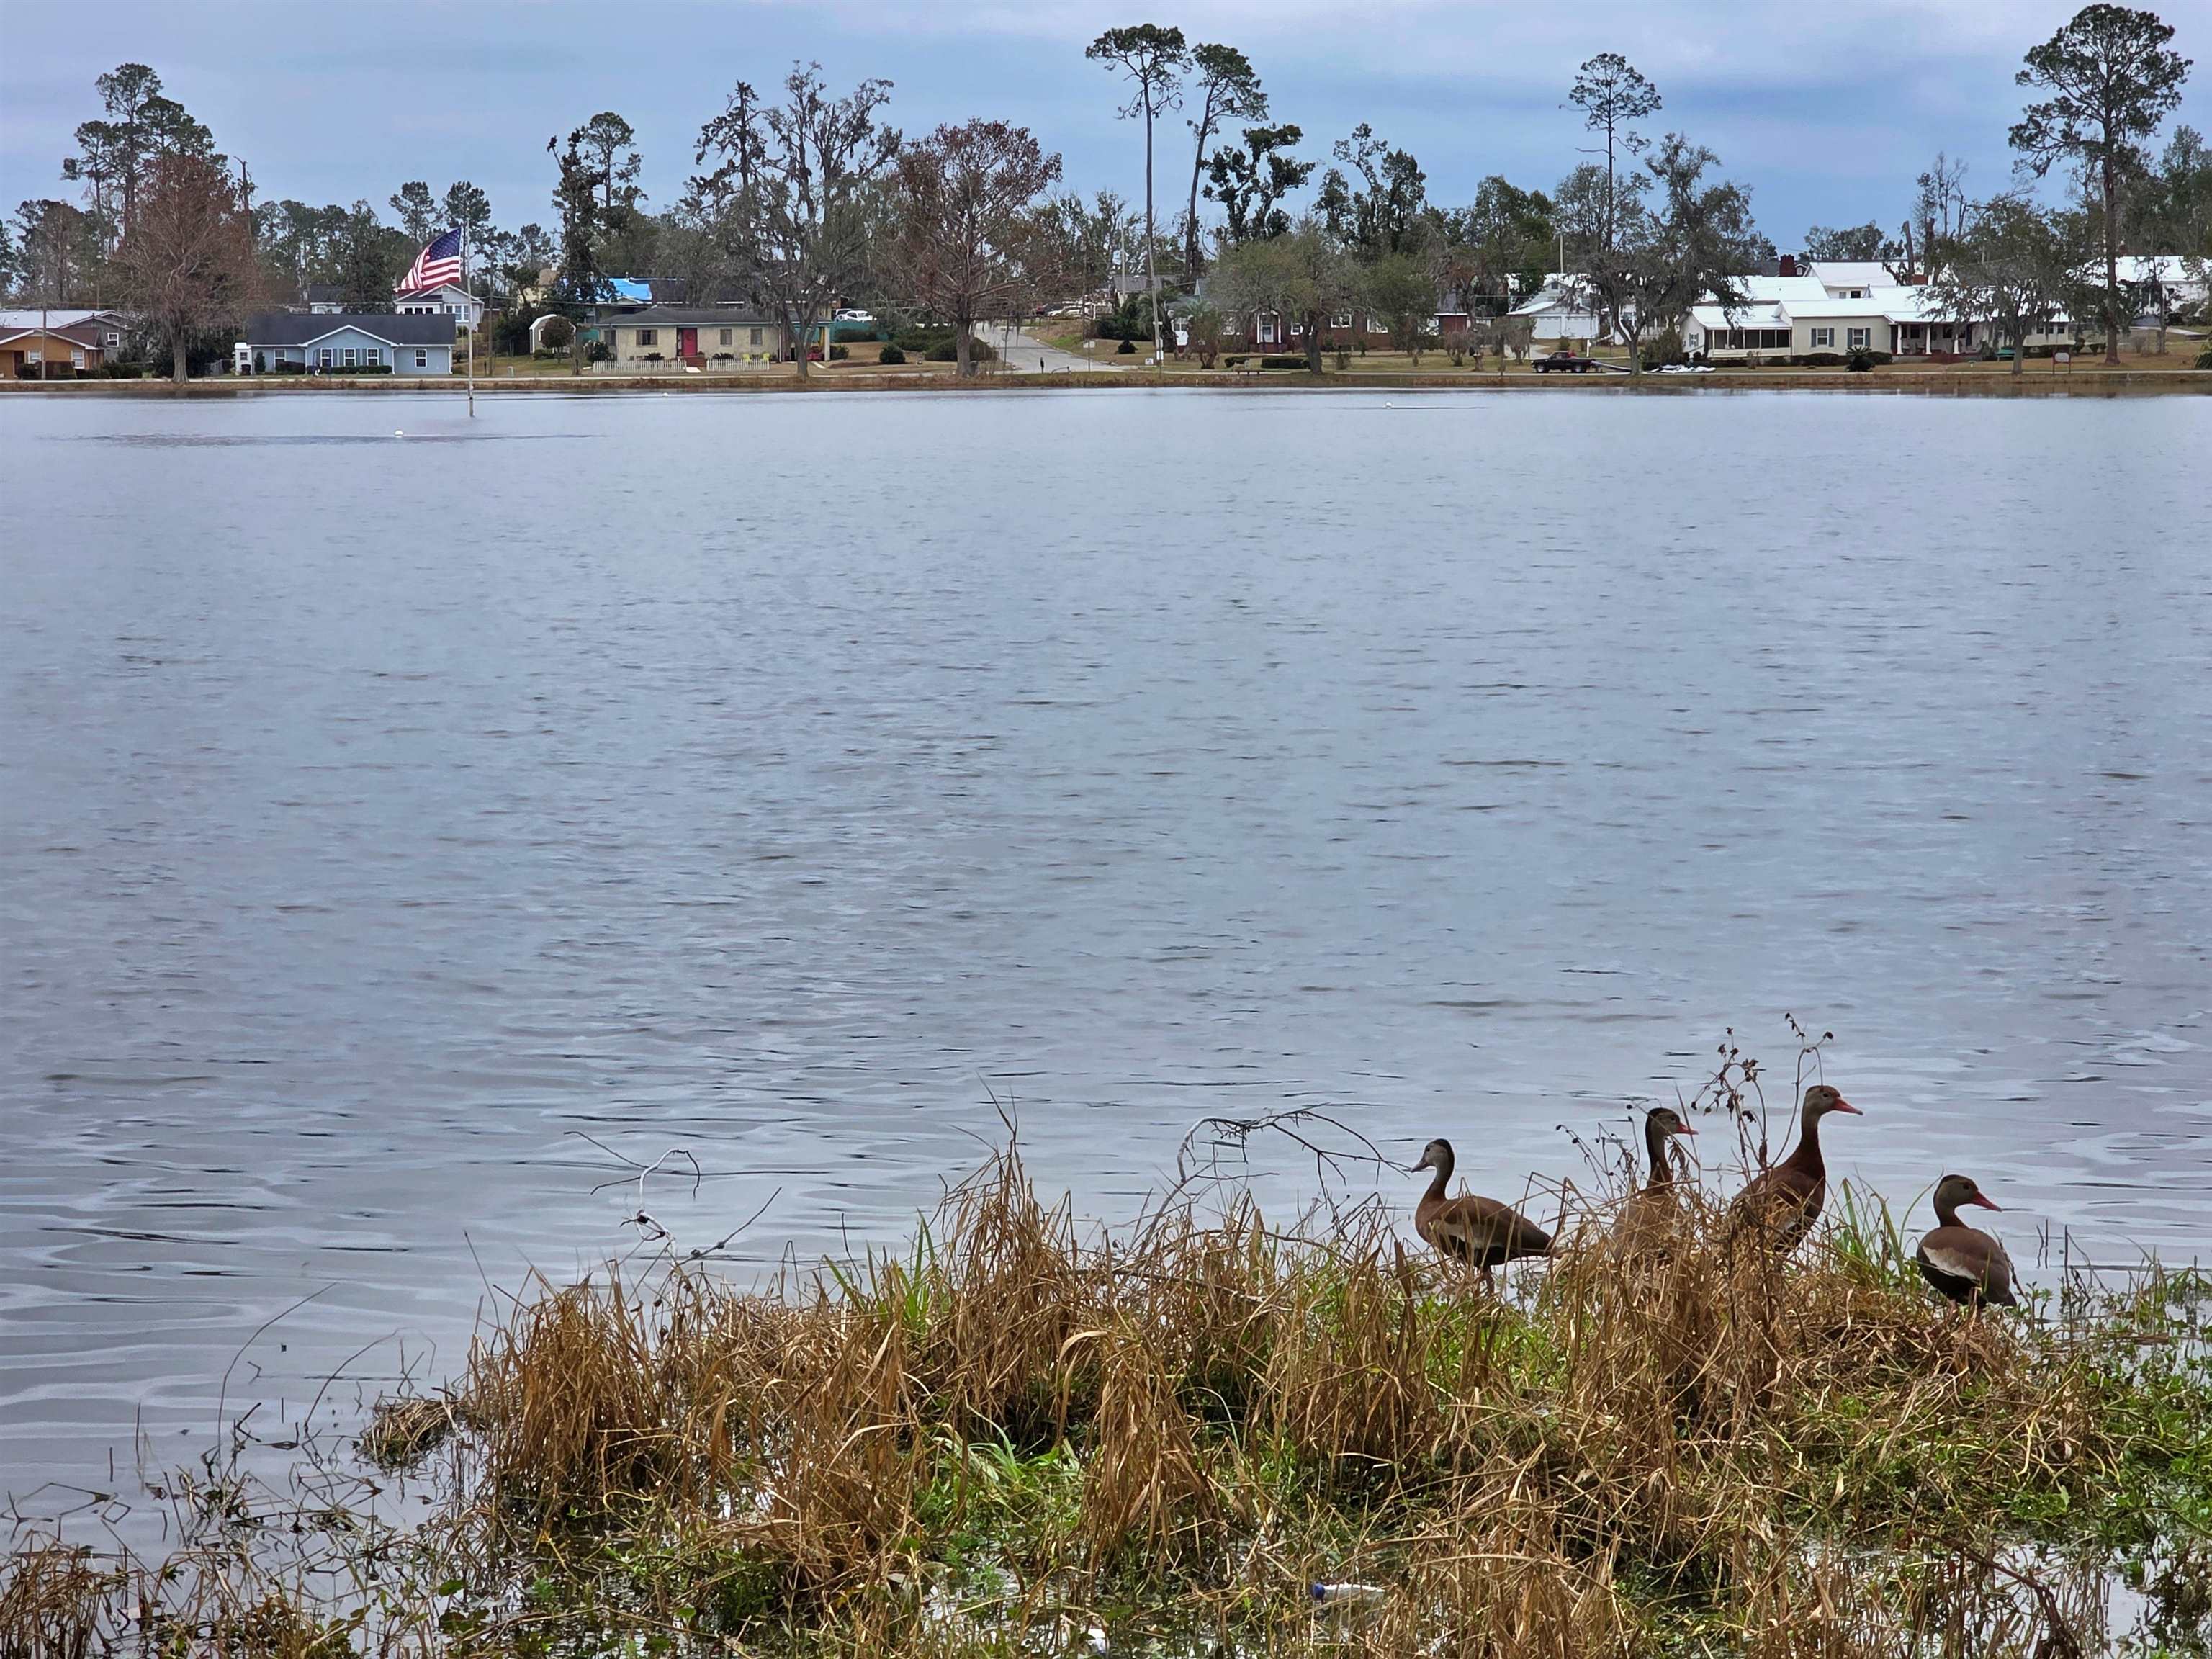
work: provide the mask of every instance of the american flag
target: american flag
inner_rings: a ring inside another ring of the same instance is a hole
[[[460,281],[462,272],[462,231],[455,229],[441,235],[424,246],[395,291],[403,295],[435,288],[444,283]]]

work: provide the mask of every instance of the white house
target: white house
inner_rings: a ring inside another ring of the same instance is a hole
[[[2139,311],[2135,325],[2138,328],[2156,328],[2162,308],[2168,316],[2201,310],[2212,296],[2212,258],[2166,254],[2121,256],[2117,262],[2118,280],[2136,295]],[[2094,274],[2101,282],[2100,261]]]
[[[459,325],[473,331],[479,327],[487,308],[484,302],[471,295],[459,284],[450,283],[431,289],[394,295],[392,312],[407,314],[454,314]],[[311,314],[342,314],[349,312],[344,285],[335,283],[310,283],[303,289],[307,310]]]
[[[459,325],[472,332],[480,327],[486,307],[484,303],[455,283],[447,283],[437,287],[396,294],[393,304],[394,312],[404,314],[447,314],[455,317]]]
[[[1923,285],[1823,280],[1819,276],[1743,278],[1747,303],[1728,307],[1709,300],[1693,307],[1683,330],[1685,350],[1719,362],[1743,361],[1757,354],[1785,358],[1864,351],[1905,356],[1967,355],[1992,337],[1985,323],[1948,317],[1936,292]],[[2056,345],[2076,337],[2071,320],[2061,315],[2047,320],[2027,337],[2029,346]]]
[[[1534,294],[1513,308],[1510,315],[1532,319],[1532,349],[1541,353],[1554,350],[1567,340],[1594,342],[1601,337],[1603,328],[1585,282],[1579,275],[1560,272],[1548,275]]]
[[[1881,261],[1807,261],[1803,271],[1819,283],[1826,296],[1834,299],[1865,299],[1907,286]]]
[[[402,375],[447,375],[453,369],[456,319],[449,313],[268,313],[249,319],[244,337],[234,345],[234,368],[240,374],[312,373],[315,374],[388,373]]]

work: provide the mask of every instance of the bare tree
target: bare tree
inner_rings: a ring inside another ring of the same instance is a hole
[[[1145,245],[1156,359],[1161,353],[1153,158],[1155,123],[1160,114],[1182,106],[1182,76],[1191,61],[1181,29],[1146,24],[1109,29],[1097,38],[1086,50],[1086,58],[1122,71],[1134,86],[1131,99],[1120,112],[1124,118],[1142,118],[1146,144]]]
[[[1053,263],[1063,283],[1070,283],[1084,296],[1108,287],[1113,273],[1138,235],[1140,216],[1114,191],[1099,191],[1091,204],[1072,190],[1054,198],[1044,209],[1043,222],[1056,246]]]
[[[2191,62],[2168,48],[2175,31],[2152,13],[2100,3],[2085,7],[2047,41],[2030,50],[2015,83],[2049,94],[2027,108],[2008,135],[2026,171],[2039,179],[2061,159],[2077,165],[2101,208],[2105,281],[2101,307],[2106,363],[2119,362],[2119,340],[2131,320],[2117,270],[2124,185],[2146,168],[2142,145],[2179,103]]]
[[[890,167],[900,147],[900,134],[875,118],[891,90],[888,80],[866,79],[842,99],[828,94],[819,64],[795,64],[785,81],[783,103],[767,105],[747,82],[738,83],[724,112],[702,127],[694,158],[700,165],[719,157],[715,168],[690,180],[690,192],[730,259],[734,277],[757,303],[777,312],[795,349],[799,378],[807,377],[806,339],[846,289],[866,275],[868,242],[865,191]]]
[[[1968,165],[1940,151],[1932,167],[1917,177],[1913,209],[1904,225],[1905,242],[1901,265],[1892,265],[1893,274],[1905,279],[1925,283],[1949,256],[1966,225],[1968,204],[1963,187]]]
[[[1042,151],[1029,130],[996,121],[972,120],[961,126],[945,125],[899,151],[896,166],[897,204],[892,276],[916,306],[952,325],[958,377],[972,377],[971,329],[979,319],[1011,315],[1050,277],[1039,265],[1050,245],[1035,211],[1036,198],[1061,176],[1060,157]]]
[[[219,162],[187,155],[161,157],[147,178],[131,229],[118,251],[117,262],[128,281],[133,301],[154,337],[169,347],[174,380],[187,379],[189,348],[195,333],[238,321],[261,295],[261,275],[253,246],[251,220],[240,198],[239,187]]]

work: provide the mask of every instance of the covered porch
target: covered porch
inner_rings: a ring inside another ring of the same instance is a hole
[[[1899,320],[1893,324],[1894,351],[1896,356],[1954,358],[1972,355],[1978,348],[1973,322],[1937,319]]]

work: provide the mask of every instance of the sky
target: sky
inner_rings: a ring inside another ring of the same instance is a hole
[[[1150,20],[1245,50],[1273,98],[1272,119],[1301,125],[1311,157],[1362,120],[1425,165],[1432,201],[1462,204],[1488,173],[1547,190],[1583,156],[1577,112],[1560,106],[1579,63],[1600,51],[1622,52],[1656,84],[1665,102],[1651,131],[1680,131],[1719,153],[1726,173],[1751,186],[1759,227],[1784,250],[1799,246],[1806,226],[1899,222],[1916,178],[1940,149],[1967,160],[1969,194],[1992,193],[2009,179],[2005,134],[2025,95],[2012,82],[2024,52],[2063,22],[2078,0],[0,0],[0,204],[69,192],[58,173],[76,124],[99,113],[94,78],[123,60],[148,63],[226,151],[249,162],[258,197],[384,205],[403,181],[471,179],[488,191],[500,226],[552,222],[546,138],[612,108],[638,130],[649,207],[672,204],[691,165],[693,140],[738,79],[773,85],[796,59],[819,60],[834,87],[878,76],[895,83],[888,117],[909,132],[981,115],[1025,124],[1063,157],[1068,184],[1142,199],[1142,131],[1116,117],[1117,87],[1083,48],[1103,27]],[[2212,129],[2212,0],[2152,0],[2199,67],[2180,118]],[[1188,195],[1191,143],[1179,115],[1161,124],[1158,187],[1164,204]]]

